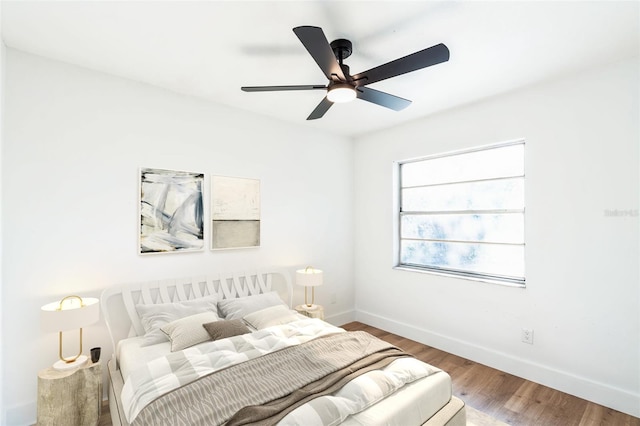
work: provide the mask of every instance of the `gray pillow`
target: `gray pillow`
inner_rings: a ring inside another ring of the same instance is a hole
[[[251,332],[241,319],[235,319],[233,320],[223,320],[202,324],[206,331],[208,333],[212,340],[217,340],[244,334]]]
[[[280,305],[286,306],[276,291],[256,295],[230,299],[226,299],[218,301],[218,308],[220,316],[226,319],[240,319],[249,314],[269,307]]]
[[[200,313],[212,311],[217,314],[217,296],[215,295],[181,302],[143,305],[137,305],[136,308],[141,322],[146,334],[141,346],[146,346],[167,341],[168,337],[161,331],[161,327],[173,321],[186,317]]]

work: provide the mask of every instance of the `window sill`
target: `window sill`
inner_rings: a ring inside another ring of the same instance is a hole
[[[401,265],[392,267],[397,270],[420,273],[434,275],[442,276],[461,279],[481,282],[509,287],[526,289],[526,283],[519,283],[485,277],[474,276],[470,276],[443,271],[438,271],[420,268]]]

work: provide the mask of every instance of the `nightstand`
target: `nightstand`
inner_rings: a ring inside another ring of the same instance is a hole
[[[97,425],[101,414],[102,392],[102,372],[100,363],[93,363],[89,360],[86,364],[76,369],[68,371],[62,371],[56,370],[51,367],[40,371],[38,376],[37,426],[46,425]]]
[[[324,311],[322,305],[313,305],[309,308],[306,304],[302,304],[295,307],[296,311],[301,314],[311,318],[318,318],[324,320]]]

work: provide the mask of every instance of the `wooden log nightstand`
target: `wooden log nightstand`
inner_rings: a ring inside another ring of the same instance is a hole
[[[324,311],[323,306],[319,305],[313,305],[309,307],[305,304],[297,305],[295,308],[296,311],[301,314],[311,318],[318,318],[324,320]]]
[[[100,363],[93,363],[89,360],[86,364],[76,369],[68,371],[62,371],[49,368],[39,371],[38,379],[37,425],[61,425],[76,426],[97,425],[101,414],[102,392],[102,372]]]

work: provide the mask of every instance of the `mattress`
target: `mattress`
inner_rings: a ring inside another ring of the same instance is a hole
[[[418,380],[405,386],[383,400],[361,412],[349,417],[341,424],[347,426],[384,424],[390,426],[420,425],[429,419],[451,400],[451,378],[446,372],[440,371],[439,373]]]
[[[157,358],[165,355],[171,352],[171,345],[169,341],[147,346],[142,346],[145,337],[133,337],[119,341],[117,347],[117,357],[123,380],[127,380],[130,374],[137,369],[142,367],[150,361]]]
[[[435,373],[407,384],[384,399],[349,417],[342,423],[346,425],[364,425],[381,424],[396,425],[421,424],[430,418],[451,400],[451,380],[448,374],[440,370]],[[171,353],[169,341],[148,346],[142,346],[143,337],[135,337],[122,340],[118,344],[117,350],[120,372],[125,382],[133,372],[144,366],[150,361]],[[305,406],[299,407],[297,416],[310,421],[314,414],[312,409],[305,411]],[[292,424],[290,419],[285,418],[281,424]],[[294,410],[292,419],[296,419]]]

